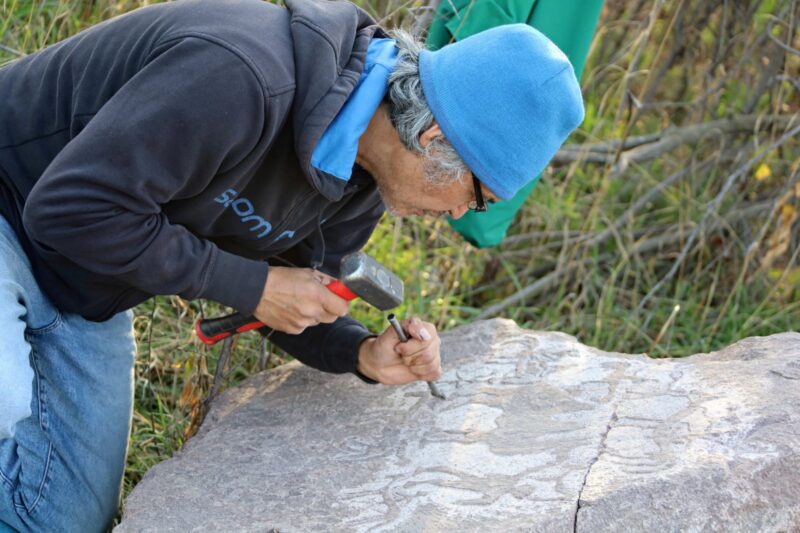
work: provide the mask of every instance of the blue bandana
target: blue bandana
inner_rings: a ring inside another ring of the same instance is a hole
[[[315,168],[345,181],[349,181],[356,158],[359,138],[364,132],[378,107],[385,97],[389,77],[394,70],[397,60],[397,50],[394,40],[386,38],[371,39],[368,49],[365,68],[356,87],[340,111],[328,127],[312,153],[311,163]]]

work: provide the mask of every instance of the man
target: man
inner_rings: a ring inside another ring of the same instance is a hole
[[[385,208],[397,216],[447,213],[456,218],[493,200],[508,198],[538,174],[583,115],[580,92],[568,60],[537,31],[521,25],[498,27],[430,54],[402,32],[391,39],[362,11],[345,1],[287,0],[285,9],[256,0],[188,0],[140,9],[99,25],[0,70],[0,242],[3,258],[0,279],[0,523],[19,530],[90,531],[105,529],[115,514],[130,424],[133,352],[129,309],[154,294],[211,299],[252,315],[275,330],[272,340],[308,365],[329,372],[353,372],[366,381],[397,384],[440,377],[439,340],[434,326],[415,318],[403,323],[413,339],[403,345],[390,328],[377,337],[346,315],[348,304],[325,288],[343,255],[363,247]]]

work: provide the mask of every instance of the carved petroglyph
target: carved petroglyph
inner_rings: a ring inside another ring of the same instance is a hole
[[[209,530],[263,531],[274,527],[281,531],[547,531],[753,529],[800,528],[800,386],[800,333],[746,340],[718,353],[668,361],[590,349],[564,334],[522,331],[509,321],[493,319],[444,335],[442,389],[448,400],[434,399],[422,383],[397,388],[365,385],[353,377],[324,375],[294,363],[256,377],[219,398],[201,431],[176,457],[155,467],[129,497],[120,531]]]

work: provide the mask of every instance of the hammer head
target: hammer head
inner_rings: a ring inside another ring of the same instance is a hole
[[[343,257],[340,264],[340,280],[351,290],[363,300],[380,310],[387,310],[398,306],[403,302],[404,287],[403,282],[388,269],[363,252],[358,252]]]

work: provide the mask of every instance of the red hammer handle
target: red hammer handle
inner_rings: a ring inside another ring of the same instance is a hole
[[[195,324],[195,331],[202,342],[208,346],[212,346],[221,340],[234,334],[262,327],[265,325],[251,316],[245,316],[239,313],[234,313],[225,316],[209,319],[197,320]]]
[[[339,280],[334,280],[326,286],[329,290],[335,294],[348,302],[358,298],[358,295],[349,289],[344,283]]]
[[[245,316],[239,313],[233,313],[233,314],[211,319],[198,320],[195,324],[195,330],[200,340],[208,346],[212,346],[221,340],[235,334],[266,326],[262,322],[258,321],[252,316]],[[335,294],[348,301],[354,300],[358,296],[348,288],[340,280],[336,280],[325,286]]]

